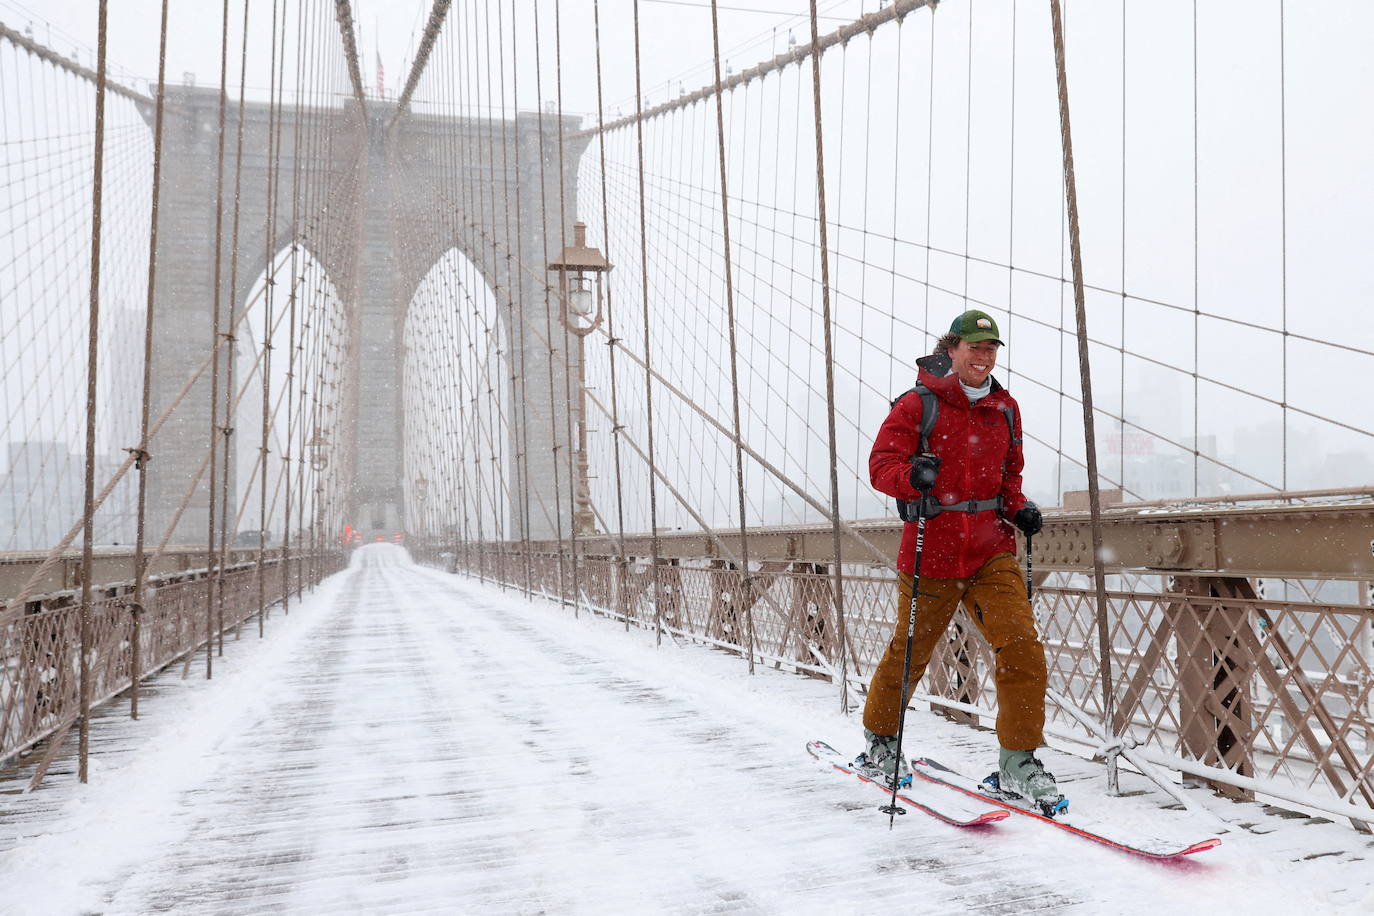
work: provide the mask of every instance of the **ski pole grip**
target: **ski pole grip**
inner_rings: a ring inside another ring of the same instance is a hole
[[[934,488],[942,461],[940,457],[931,453],[924,453],[912,456],[911,463],[910,482],[913,488],[920,492],[924,496],[928,496],[930,491]]]

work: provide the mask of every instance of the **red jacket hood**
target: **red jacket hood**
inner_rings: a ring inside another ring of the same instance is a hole
[[[971,405],[957,377],[952,371],[952,362],[947,355],[931,356],[917,360],[918,374],[918,383],[925,386],[945,400],[967,410]],[[1008,392],[994,377],[990,376],[991,393],[980,400],[978,404],[997,407],[1014,406],[1014,402]]]

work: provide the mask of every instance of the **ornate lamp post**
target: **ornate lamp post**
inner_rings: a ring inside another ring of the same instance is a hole
[[[318,424],[306,446],[309,456],[310,466],[315,473],[315,518],[312,524],[311,550],[316,568],[313,576],[317,582],[321,576],[323,571],[319,567],[321,551],[321,539],[324,535],[323,526],[324,511],[323,498],[323,473],[328,466],[329,460],[328,452],[329,443]]]
[[[560,317],[565,327],[577,337],[576,464],[574,530],[579,536],[596,534],[595,516],[591,507],[587,437],[585,375],[585,338],[600,325],[603,315],[603,275],[613,268],[599,250],[586,244],[586,225],[579,221],[574,224],[574,240],[547,268],[559,274]]]
[[[427,518],[425,514],[425,509],[430,481],[423,474],[415,480],[415,498],[418,504],[419,512],[419,533],[423,545],[427,529]]]
[[[329,442],[320,427],[316,426],[311,438],[307,443],[310,465],[315,474],[316,515],[315,526],[317,532],[322,535],[324,506],[323,501],[323,472],[327,469],[329,462]]]
[[[311,468],[317,472],[322,472],[327,468],[329,459],[328,454],[329,442],[324,436],[320,428],[316,427],[312,436],[307,445],[310,455]]]

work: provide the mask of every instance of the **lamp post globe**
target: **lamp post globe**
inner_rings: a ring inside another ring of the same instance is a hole
[[[590,495],[587,447],[585,347],[585,338],[598,328],[602,320],[602,275],[613,268],[596,247],[589,247],[586,242],[586,225],[580,221],[575,223],[573,244],[564,248],[556,260],[547,265],[549,270],[558,272],[562,323],[577,339],[577,397],[575,409],[577,413],[576,470],[573,517],[573,532],[578,535],[591,535],[597,533]]]

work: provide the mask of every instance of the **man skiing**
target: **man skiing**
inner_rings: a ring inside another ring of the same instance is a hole
[[[1042,530],[1041,512],[1022,492],[1021,418],[1015,399],[991,376],[1002,343],[995,321],[983,311],[971,310],[957,316],[930,356],[918,360],[918,386],[897,399],[877,434],[870,456],[870,478],[874,488],[897,499],[906,525],[898,556],[898,615],[894,635],[871,680],[863,717],[866,747],[856,765],[904,780],[910,772],[906,760],[899,759],[898,738],[904,708],[960,602],[994,652],[998,711],[996,730],[1001,747],[998,772],[1001,789],[1024,797],[1049,814],[1066,805],[1053,777],[1033,753],[1042,744],[1047,670],[1016,550],[1012,523],[1029,537]],[[910,609],[913,574],[919,575],[918,604]],[[924,515],[922,544],[918,551],[918,512]],[[908,644],[908,618],[916,621]],[[907,692],[902,696],[905,671]]]

